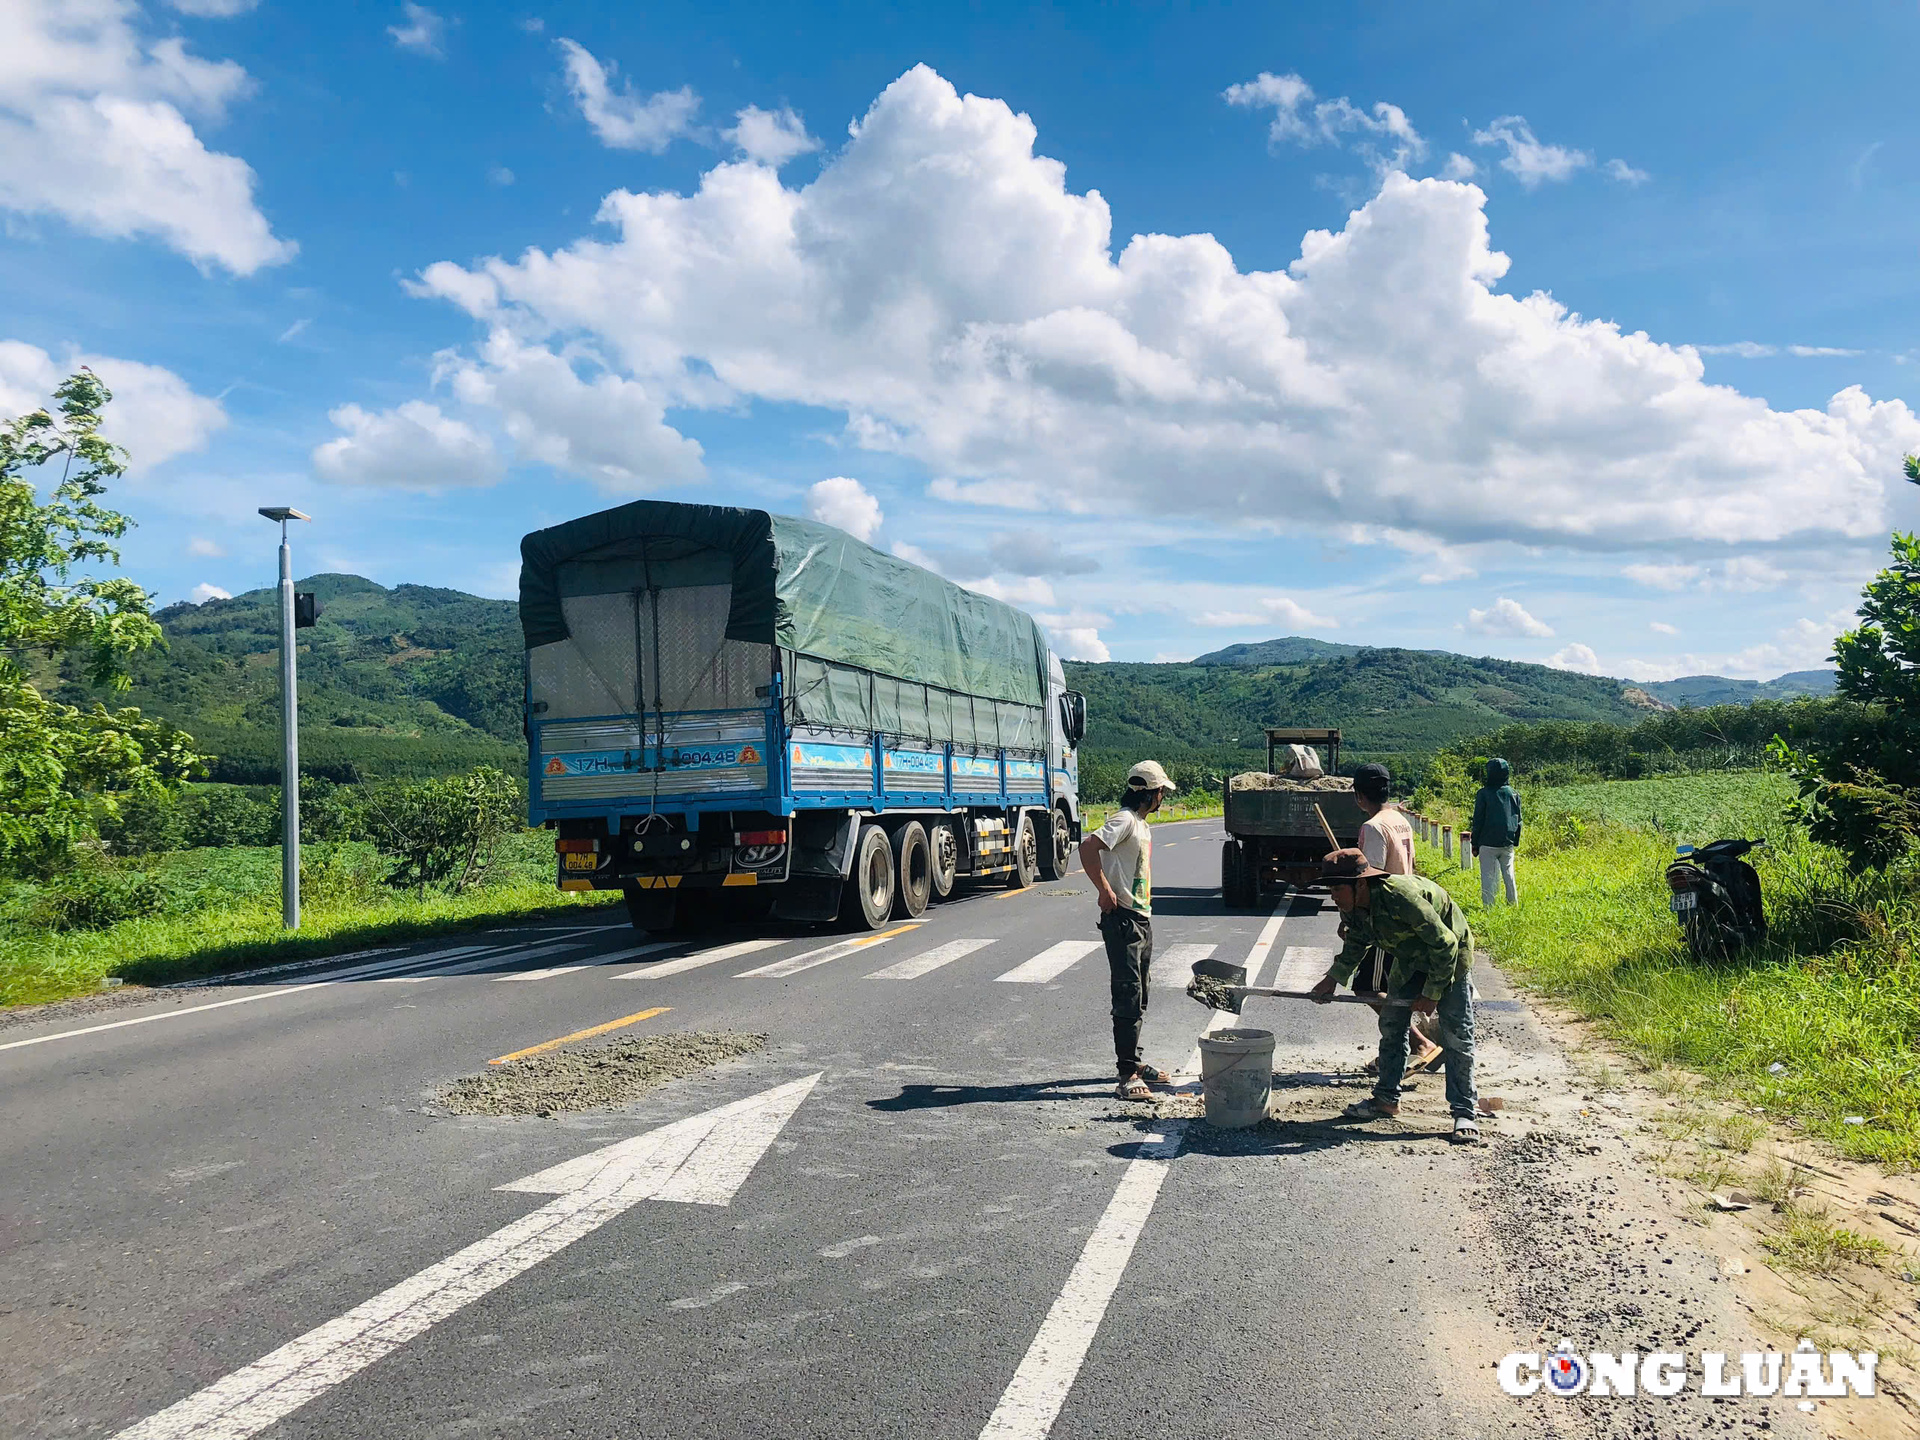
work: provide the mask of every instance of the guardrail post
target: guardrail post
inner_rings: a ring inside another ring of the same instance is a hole
[[[1452,829],[1451,825],[1444,825],[1441,831],[1442,840],[1441,840],[1443,856],[1449,859],[1453,859]]]

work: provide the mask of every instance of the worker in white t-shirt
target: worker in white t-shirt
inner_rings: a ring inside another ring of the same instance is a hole
[[[1177,788],[1157,762],[1143,761],[1129,772],[1121,804],[1098,830],[1081,841],[1081,866],[1095,886],[1100,914],[1098,925],[1110,966],[1113,1029],[1119,1078],[1116,1094],[1121,1099],[1142,1100],[1149,1097],[1148,1084],[1171,1084],[1170,1074],[1144,1062],[1139,1038],[1149,997],[1149,971],[1152,957],[1151,894],[1151,830],[1146,817],[1159,808],[1163,796]]]
[[[1355,801],[1365,817],[1359,833],[1359,845],[1370,865],[1391,874],[1414,874],[1414,850],[1412,826],[1398,808],[1388,803],[1392,779],[1386,766],[1370,763],[1357,766],[1353,774]],[[1410,1028],[1408,1072],[1420,1070],[1442,1059],[1443,1051],[1432,1036],[1434,1017],[1415,1014]],[[1354,977],[1353,988],[1356,993],[1384,990],[1387,962],[1384,952],[1374,949]],[[1378,1060],[1368,1063],[1369,1074],[1378,1068]]]

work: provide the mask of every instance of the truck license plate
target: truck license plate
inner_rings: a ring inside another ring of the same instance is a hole
[[[569,871],[594,871],[598,866],[600,856],[590,852],[570,852],[563,855],[563,869]]]
[[[1685,891],[1674,894],[1670,902],[1672,911],[1677,914],[1688,912],[1697,907],[1697,896],[1693,892]]]

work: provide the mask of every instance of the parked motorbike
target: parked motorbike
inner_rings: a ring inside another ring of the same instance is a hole
[[[1702,847],[1678,845],[1676,860],[1667,867],[1665,877],[1671,892],[1670,905],[1694,959],[1720,959],[1764,939],[1767,931],[1758,872],[1742,857],[1766,844],[1766,840],[1723,839]]]

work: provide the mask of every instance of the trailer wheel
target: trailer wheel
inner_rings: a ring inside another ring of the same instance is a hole
[[[1253,908],[1258,904],[1258,891],[1253,859],[1244,845],[1237,840],[1229,839],[1222,846],[1222,904],[1229,909]]]
[[[931,848],[925,827],[919,821],[910,821],[894,830],[892,837],[892,848],[896,885],[896,918],[913,919],[923,914],[929,902],[932,886]]]
[[[950,822],[937,822],[929,828],[930,862],[930,892],[933,899],[944,900],[950,896],[956,882],[958,869],[959,843],[954,825]]]
[[[1032,886],[1040,876],[1040,852],[1037,831],[1031,811],[1022,811],[1018,822],[1013,848],[1013,869],[1008,873],[1006,883],[1010,889],[1023,889]]]
[[[846,881],[840,919],[852,929],[879,930],[891,915],[895,897],[895,875],[891,842],[884,829],[876,825],[863,825],[856,840],[852,869]]]
[[[1039,872],[1042,879],[1052,881],[1061,879],[1068,873],[1072,854],[1071,823],[1065,808],[1055,808],[1049,812],[1047,844],[1041,849]]]
[[[631,923],[636,929],[653,934],[666,934],[675,928],[678,915],[677,894],[672,890],[645,890],[636,885],[629,884],[621,887]]]

